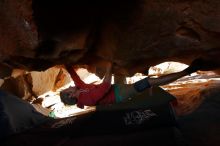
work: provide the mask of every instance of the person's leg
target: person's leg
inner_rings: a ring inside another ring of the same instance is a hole
[[[150,79],[147,77],[138,81],[133,84],[132,84],[134,89],[138,92],[141,92],[145,90],[146,89],[151,87],[151,85],[148,80]]]

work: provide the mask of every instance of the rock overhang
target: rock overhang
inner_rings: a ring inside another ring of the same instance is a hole
[[[54,65],[67,63],[78,64],[86,64],[90,66],[100,66],[100,62],[111,61],[117,66],[116,74],[120,74],[131,75],[137,72],[144,72],[150,66],[166,61],[177,61],[189,64],[193,60],[198,57],[202,57],[210,61],[219,62],[220,46],[219,38],[220,34],[218,24],[220,24],[220,2],[214,1],[188,1],[184,2],[179,0],[169,1],[137,0],[130,0],[125,2],[113,0],[108,0],[104,2],[100,0],[95,0],[91,1],[87,0],[77,1],[62,1],[57,0],[53,1],[33,0],[20,0],[18,1],[7,0],[1,1],[2,7],[0,14],[2,15],[1,20],[0,40],[1,44],[0,53],[2,62],[16,68],[26,68],[32,70],[44,70]]]

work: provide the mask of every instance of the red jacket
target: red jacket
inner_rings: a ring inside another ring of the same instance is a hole
[[[74,82],[76,87],[78,87],[81,93],[80,94],[78,98],[78,101],[77,106],[83,109],[84,105],[89,106],[93,106],[99,104],[110,104],[115,102],[115,98],[113,86],[112,88],[111,83],[107,82],[102,82],[102,83],[98,85],[92,84],[87,84],[83,82],[77,74],[74,69],[70,70],[69,71],[70,75]]]

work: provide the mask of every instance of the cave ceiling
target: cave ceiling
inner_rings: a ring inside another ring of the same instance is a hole
[[[0,0],[0,62],[14,68],[25,68],[31,70],[44,70],[52,66],[66,63],[77,64],[86,64],[92,66],[98,66],[101,62],[110,61],[114,63],[118,68],[117,72],[123,74],[133,74],[136,72],[143,72],[150,66],[166,61],[178,61],[188,64],[194,59],[200,57],[219,63],[220,47],[220,1],[216,0],[137,0],[128,0],[124,1],[112,0],[76,0],[72,1],[66,0],[15,0]]]

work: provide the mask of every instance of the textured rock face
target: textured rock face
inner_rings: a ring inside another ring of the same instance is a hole
[[[9,0],[0,0],[0,61],[15,67],[23,68],[26,67],[33,70],[42,70],[57,64],[62,64],[68,62],[75,64],[85,64],[98,66],[99,62],[109,60],[115,63],[118,68],[115,72],[119,74],[123,74],[130,75],[136,72],[143,72],[150,66],[169,60],[187,63],[198,57],[203,57],[214,62],[220,62],[219,58],[220,52],[220,2],[216,0],[195,0],[191,1],[173,0],[129,0],[125,2],[120,2],[116,0],[111,0],[103,1],[99,0],[63,1],[26,0],[19,0],[15,1]]]
[[[34,29],[35,25],[32,18],[32,2],[29,0],[20,0],[16,1],[10,0],[0,0],[0,51],[0,60],[6,60],[6,61],[11,58],[9,57],[16,56],[20,56],[33,57],[33,49],[37,46],[38,40],[37,34],[38,36],[38,34],[35,28]]]
[[[42,72],[38,72],[34,71],[27,73],[25,71],[21,70],[13,70],[12,77],[5,79],[3,83],[1,82],[0,84],[2,89],[30,102],[40,102],[41,99],[36,100],[39,96],[47,92],[53,92],[69,83],[71,80],[69,76],[66,71],[60,68],[54,67]]]

